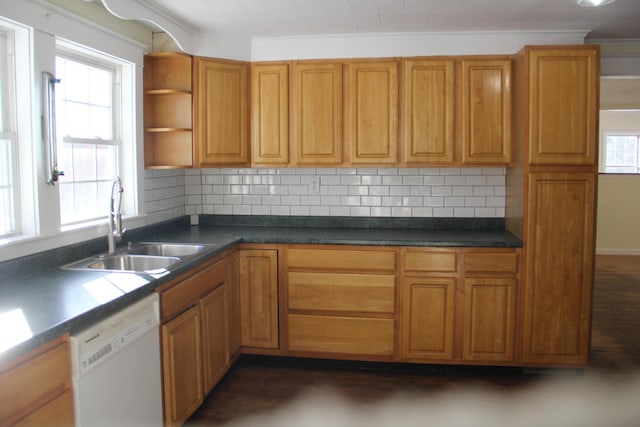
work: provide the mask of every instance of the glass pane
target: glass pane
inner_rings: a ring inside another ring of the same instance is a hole
[[[112,181],[111,180],[107,181],[98,181],[98,190],[97,211],[95,216],[98,217],[104,216],[104,217],[108,216],[110,209],[110,202],[112,185]]]
[[[0,139],[0,186],[7,186],[11,185],[11,145],[9,140],[5,139]]]
[[[113,73],[103,70],[95,68],[90,69],[90,80],[91,84],[89,88],[89,102],[94,105],[111,108],[112,90],[112,85]]]
[[[73,102],[68,102],[63,105],[66,110],[64,118],[65,118],[60,130],[62,135],[69,136],[76,138],[93,138],[93,131],[91,130],[90,111],[90,106],[85,104],[81,104]]]
[[[117,174],[117,167],[116,163],[117,153],[117,147],[113,146],[105,146],[101,145],[96,147],[97,173],[97,180],[112,180]]]
[[[97,187],[95,182],[88,183],[75,183],[73,187],[74,191],[74,195],[75,221],[90,219],[97,217],[98,208],[97,201]]]
[[[75,221],[74,213],[75,211],[74,206],[73,187],[73,183],[64,183],[61,178],[59,192],[60,202],[60,206],[61,224],[67,224]],[[66,177],[66,170],[65,175]]]
[[[63,143],[61,138],[58,138],[58,162],[59,170],[63,171],[65,175],[60,177],[61,182],[70,181],[74,181],[73,154],[73,144]]]
[[[74,176],[74,181],[96,180],[96,149],[95,145],[89,144],[73,144],[73,154]]]
[[[64,98],[67,101],[72,101],[88,103],[89,99],[89,94],[88,90],[90,85],[89,74],[89,67],[81,63],[64,59],[64,70],[62,74],[58,73],[57,77],[61,80],[59,87],[63,88]]]
[[[91,127],[91,138],[99,138],[107,140],[112,139],[112,134],[111,111],[109,108],[92,106],[90,107]]]
[[[0,139],[0,235],[11,233],[15,231],[15,226],[14,193],[12,185],[12,175],[11,152],[11,140]]]
[[[14,217],[13,212],[13,194],[11,188],[0,188],[0,235],[8,234],[15,231]]]

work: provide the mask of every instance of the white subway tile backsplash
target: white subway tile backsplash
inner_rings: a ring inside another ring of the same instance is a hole
[[[148,213],[203,214],[332,216],[419,217],[504,217],[506,168],[263,168],[230,168],[226,169],[192,169],[181,171],[145,171],[145,206]],[[309,194],[314,180],[321,184],[317,194]]]

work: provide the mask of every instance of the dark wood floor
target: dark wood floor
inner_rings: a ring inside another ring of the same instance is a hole
[[[247,357],[242,356],[186,424],[190,426],[212,426],[221,425],[244,416],[281,407],[309,390],[329,387],[349,400],[367,402],[407,393],[416,392],[429,394],[472,386],[494,390],[508,390],[519,389],[543,380],[549,374],[510,368],[451,367],[387,365],[272,358]],[[625,377],[640,367],[640,257],[626,256],[597,256],[594,295],[591,366],[584,371],[562,370],[552,372],[566,375],[588,375],[592,373],[611,378]]]

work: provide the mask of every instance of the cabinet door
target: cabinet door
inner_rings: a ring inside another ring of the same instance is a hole
[[[194,306],[176,318],[162,326],[163,368],[165,424],[169,426],[181,425],[201,404],[203,397],[201,353],[201,328],[199,306]]]
[[[248,94],[248,65],[244,63],[229,62],[196,57],[194,67],[194,104],[195,120],[194,124],[196,159],[200,167],[224,165],[245,165],[249,163]]]
[[[403,281],[403,296],[401,354],[403,360],[444,360],[453,359],[455,278],[406,277]]]
[[[584,173],[566,174],[560,173],[536,173],[529,176],[528,217],[524,317],[523,362],[547,364],[587,364],[590,347],[591,299],[593,281],[594,239],[594,175]]]
[[[345,101],[344,105],[346,117],[345,122],[346,143],[349,148],[349,163],[354,164],[396,164],[398,157],[397,131],[398,127],[398,63],[394,60],[389,61],[352,63],[347,65]]]
[[[515,329],[516,317],[516,279],[510,278],[466,278],[464,282],[464,300],[463,343],[462,347],[464,360],[487,361],[512,361],[514,357]]]
[[[288,109],[289,103],[288,76],[288,64],[253,64],[251,75],[251,121],[252,163],[256,165],[286,165],[289,160],[289,131],[288,127],[289,119]]]
[[[403,72],[404,76],[403,87],[404,96],[402,117],[403,135],[402,162],[409,164],[424,163],[446,164],[454,162],[454,60],[440,60],[406,59],[403,63]]]
[[[278,348],[279,344],[278,324],[277,259],[277,250],[240,250],[239,255],[240,272],[241,322],[241,341],[243,346],[265,348]]]
[[[241,324],[240,299],[239,258],[237,252],[226,258],[227,276],[227,282],[229,297],[229,352],[230,356],[234,356],[241,346]]]
[[[335,165],[343,163],[343,99],[342,64],[338,63],[310,62],[312,63],[295,63],[292,72],[292,86],[291,131],[293,143],[292,148],[293,163],[300,165]]]
[[[204,386],[204,395],[208,394],[227,371],[229,367],[228,332],[229,325],[228,288],[226,283],[219,286],[200,300],[200,309],[202,317],[202,339]]]
[[[529,115],[530,127],[530,140],[529,148],[530,164],[543,164],[594,165],[596,157],[596,149],[598,102],[598,46],[567,48],[533,48],[529,49],[530,97]]]
[[[461,115],[462,125],[462,161],[466,164],[509,164],[512,159],[512,132],[511,128],[512,118],[511,61],[507,59],[501,60],[476,60],[470,59],[462,61],[462,86]]]

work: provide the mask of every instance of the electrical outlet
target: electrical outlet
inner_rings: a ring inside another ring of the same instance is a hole
[[[309,189],[308,188],[309,195],[319,195],[320,193],[320,178],[318,177],[312,177],[308,185]]]

